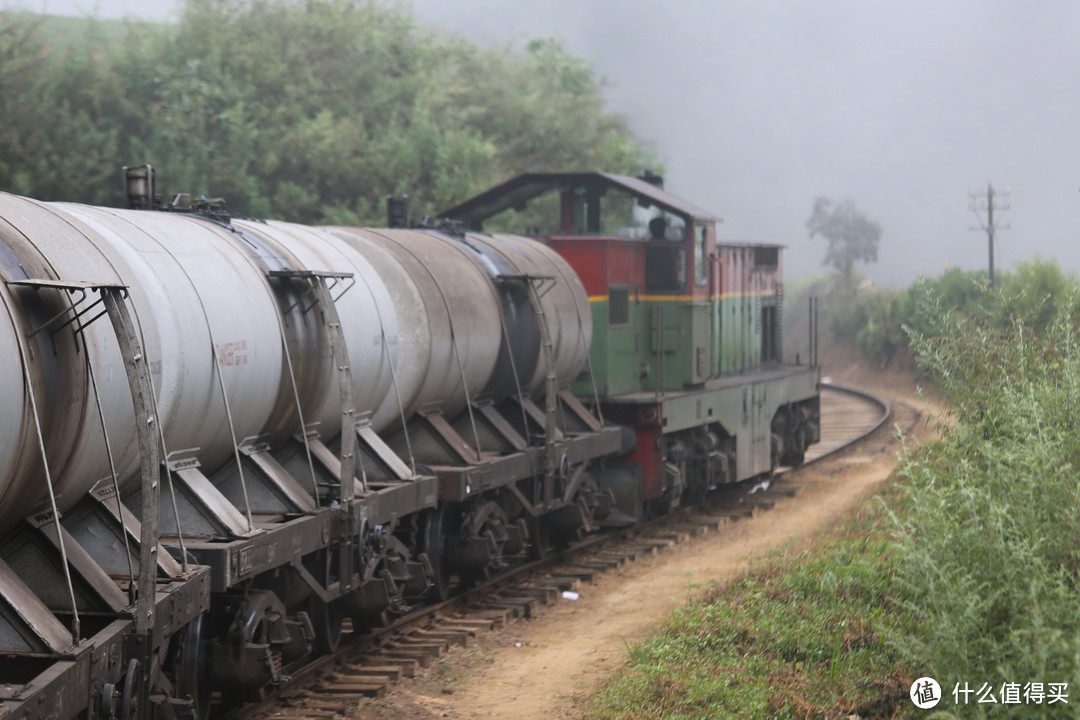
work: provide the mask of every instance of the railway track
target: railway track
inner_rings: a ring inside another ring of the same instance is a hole
[[[290,683],[260,703],[226,710],[219,704],[214,715],[231,719],[330,718],[344,714],[362,700],[383,695],[394,682],[422,671],[455,645],[471,646],[479,635],[502,627],[518,619],[531,617],[542,607],[565,597],[574,598],[578,588],[598,575],[683,542],[721,532],[726,525],[772,508],[779,498],[797,495],[798,486],[787,469],[779,471],[770,482],[724,488],[699,507],[685,509],[650,524],[588,539],[547,559],[518,566],[506,575],[439,604],[415,612],[382,629],[344,641],[341,649],[294,673]],[[821,385],[821,442],[807,452],[806,463],[816,462],[858,443],[886,423],[893,414],[888,402],[872,395],[838,385]]]
[[[821,440],[806,451],[806,462],[813,462],[857,442],[884,424],[891,414],[890,404],[883,399],[860,390],[839,385],[822,383],[822,399]]]

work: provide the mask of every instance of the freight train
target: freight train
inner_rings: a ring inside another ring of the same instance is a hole
[[[315,227],[230,218],[220,201],[155,195],[152,167],[124,168],[128,209],[45,202],[0,193],[0,691],[0,718],[190,718],[262,696],[312,656],[336,649],[348,624],[359,633],[604,527],[631,525],[704,495],[709,489],[798,463],[818,435],[818,368],[782,364],[780,247],[724,243],[716,237],[716,218],[665,192],[652,176],[636,178],[600,173],[552,173],[523,175],[410,228],[402,199],[391,199],[388,228]]]

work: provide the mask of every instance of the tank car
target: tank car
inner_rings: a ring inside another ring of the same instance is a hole
[[[0,702],[12,717],[205,717],[212,702],[243,702],[287,681],[290,668],[337,645],[347,618],[355,630],[382,624],[412,607],[499,572],[509,561],[591,528],[612,508],[592,478],[593,467],[627,448],[620,428],[606,427],[570,393],[571,382],[586,361],[591,319],[584,288],[562,258],[531,239],[469,235],[445,229],[320,228],[228,218],[217,201],[155,200],[151,167],[126,174],[132,209],[109,209],[0,195],[0,355],[7,372],[0,394]]]

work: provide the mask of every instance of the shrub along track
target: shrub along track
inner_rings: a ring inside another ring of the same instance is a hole
[[[456,599],[418,612],[373,635],[356,638],[348,647],[295,675],[293,684],[266,702],[233,715],[248,718],[292,717],[327,718],[344,714],[358,718],[496,717],[501,718],[570,717],[576,714],[574,693],[592,686],[624,656],[626,644],[691,594],[687,584],[724,577],[732,565],[744,566],[747,552],[759,552],[818,523],[797,520],[808,505],[813,516],[835,514],[836,498],[820,503],[821,485],[834,486],[890,446],[889,431],[880,429],[890,416],[889,404],[879,398],[836,386],[822,386],[822,443],[809,452],[804,467],[778,472],[771,482],[725,488],[701,507],[686,510],[642,528],[590,540],[550,561],[533,563]],[[424,668],[453,666],[457,673],[477,660],[491,661],[448,687],[448,676]],[[895,418],[904,428],[915,425],[918,414],[902,405]],[[392,683],[409,677],[390,698],[379,700]],[[481,649],[449,652],[455,646]],[[540,618],[536,623],[519,623],[519,619]]]

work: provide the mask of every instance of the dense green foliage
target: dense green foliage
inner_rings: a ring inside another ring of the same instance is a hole
[[[903,653],[951,689],[955,683],[1067,682],[1074,692],[1080,685],[1080,473],[1077,463],[1080,453],[1080,340],[1077,336],[1080,305],[1073,296],[1054,306],[1038,303],[1017,309],[1017,296],[1002,297],[999,314],[949,311],[931,297],[926,303],[938,307],[931,334],[916,334],[912,342],[919,363],[945,392],[954,420],[942,427],[943,442],[909,452],[905,467],[907,511],[898,521],[903,562],[898,564],[897,588],[921,626],[918,632],[894,639]],[[1007,708],[990,705],[968,711],[988,716],[1041,717],[1047,709],[1032,705]]]
[[[382,222],[381,198],[394,192],[411,195],[414,216],[433,212],[521,171],[585,169],[637,173],[650,159],[621,118],[604,111],[601,84],[585,61],[568,53],[557,40],[533,40],[522,50],[480,48],[460,38],[441,37],[419,28],[408,12],[384,0],[186,0],[178,25],[61,21],[0,12],[0,189],[41,198],[113,204],[120,202],[119,166],[151,163],[159,170],[158,192],[186,192],[225,197],[231,212],[311,222]]]
[[[820,300],[820,330],[822,342],[838,341],[854,343],[864,358],[877,367],[885,367],[897,357],[907,357],[909,334],[931,335],[941,331],[939,320],[944,311],[958,310],[973,313],[989,319],[998,328],[1018,320],[1037,333],[1053,324],[1058,310],[1080,283],[1074,274],[1062,271],[1055,260],[1036,259],[1018,262],[1012,271],[999,273],[997,290],[990,291],[986,272],[951,269],[936,277],[919,279],[906,289],[876,288],[868,282],[852,282],[839,272],[805,281],[789,283],[785,315],[797,321],[804,319],[806,298],[814,296]],[[805,337],[805,329],[788,326],[784,333],[791,337]]]

